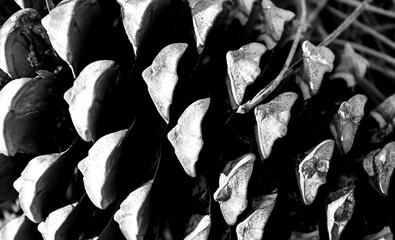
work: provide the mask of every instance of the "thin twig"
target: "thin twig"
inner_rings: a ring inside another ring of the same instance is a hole
[[[46,4],[48,12],[50,12],[54,7],[55,6],[52,0],[46,0]]]
[[[325,7],[328,2],[328,0],[322,0],[318,1],[316,6],[314,10],[309,13],[307,17],[306,24],[308,24],[308,25],[315,21],[315,20],[318,16],[320,13]]]
[[[305,29],[306,23],[306,15],[307,17],[306,8],[306,0],[300,0],[301,7],[300,24],[297,30],[292,46],[285,63],[281,71],[278,76],[263,89],[251,100],[244,104],[239,106],[237,113],[243,114],[248,112],[257,105],[271,93],[275,90],[280,83],[289,67],[294,56],[298,45],[302,35],[303,30]]]
[[[383,60],[392,65],[395,67],[395,58],[367,47],[356,43],[350,42],[349,42],[354,49],[362,53],[364,53],[377,58]],[[336,39],[331,42],[334,44],[344,46],[349,41],[338,39]]]
[[[373,13],[385,16],[391,18],[395,19],[395,12],[386,10],[372,5],[367,5],[365,9]],[[354,0],[337,0],[338,2],[349,5],[349,6],[353,6],[355,7],[359,5],[359,2]]]
[[[376,39],[379,40],[388,46],[395,50],[395,42],[392,41],[388,38],[370,27],[356,20],[353,23],[355,26],[364,31],[372,36]],[[345,19],[347,18],[347,15],[332,7],[328,6],[327,7],[328,11],[337,16],[340,18]]]
[[[388,24],[383,24],[375,26],[374,25],[374,29],[376,29],[376,31],[382,32],[391,30],[395,29],[395,24],[393,23],[386,23]]]
[[[362,15],[364,24],[369,26],[370,28],[374,29],[378,32],[380,32],[372,26],[377,26],[378,24],[378,22],[376,18],[373,14],[369,13]],[[386,51],[385,47],[381,41],[376,38],[373,38],[374,41],[377,46],[379,51],[384,52]],[[354,37],[355,39],[355,34]]]
[[[332,41],[338,37],[345,29],[349,27],[349,25],[353,23],[356,19],[366,8],[368,4],[372,2],[372,0],[364,0],[363,2],[359,4],[357,8],[344,20],[342,24],[338,26],[338,28],[334,31],[325,39],[318,45],[321,46],[326,46]]]
[[[237,112],[242,114],[248,112],[256,106],[274,91],[281,82],[284,79],[292,73],[302,60],[303,59],[298,59],[294,64],[289,67],[285,65],[279,75],[257,94],[255,96],[253,99],[244,104],[239,106]],[[326,46],[336,39],[360,14],[364,11],[366,7],[373,0],[365,0],[360,3],[358,7],[350,14],[348,18],[344,20],[342,24],[323,40],[318,46]],[[305,24],[306,19],[306,13],[304,12],[304,21],[302,18],[303,11],[307,11],[305,9],[305,0],[300,2],[304,6],[304,10],[302,7],[301,21],[301,25],[299,26],[297,34],[295,36],[294,43],[298,44],[300,39],[297,39],[298,32],[303,30],[305,26],[301,26]],[[286,62],[291,62],[294,54],[293,52],[291,60],[289,60],[291,54],[289,54]]]
[[[391,69],[382,67],[382,66],[378,64],[373,61],[371,61],[370,63],[369,61],[369,66],[371,69],[376,71],[379,72],[387,77],[392,80],[391,83],[391,84],[395,85],[395,71]]]

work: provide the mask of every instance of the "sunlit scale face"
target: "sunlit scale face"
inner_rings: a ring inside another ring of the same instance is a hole
[[[354,193],[354,186],[350,186],[339,190],[335,192],[330,193],[329,198],[332,200],[327,207],[327,224],[329,236],[329,240],[335,239],[339,239],[344,229],[351,218],[355,204]]]
[[[255,155],[251,154],[246,154],[235,160],[228,163],[224,171],[226,171],[232,168],[229,173],[226,172],[221,175],[219,183],[220,185],[214,194],[214,200],[218,202],[220,206],[221,211],[226,222],[230,225],[235,224],[238,217],[246,208],[248,203],[247,196],[247,189],[249,180],[251,176],[255,159]],[[234,163],[238,163],[235,166]]]
[[[309,205],[314,201],[317,195],[319,187],[326,182],[326,176],[329,169],[331,157],[333,152],[334,144],[334,140],[326,140],[313,149],[304,159],[299,166],[299,185],[301,193],[301,196],[305,204]]]

